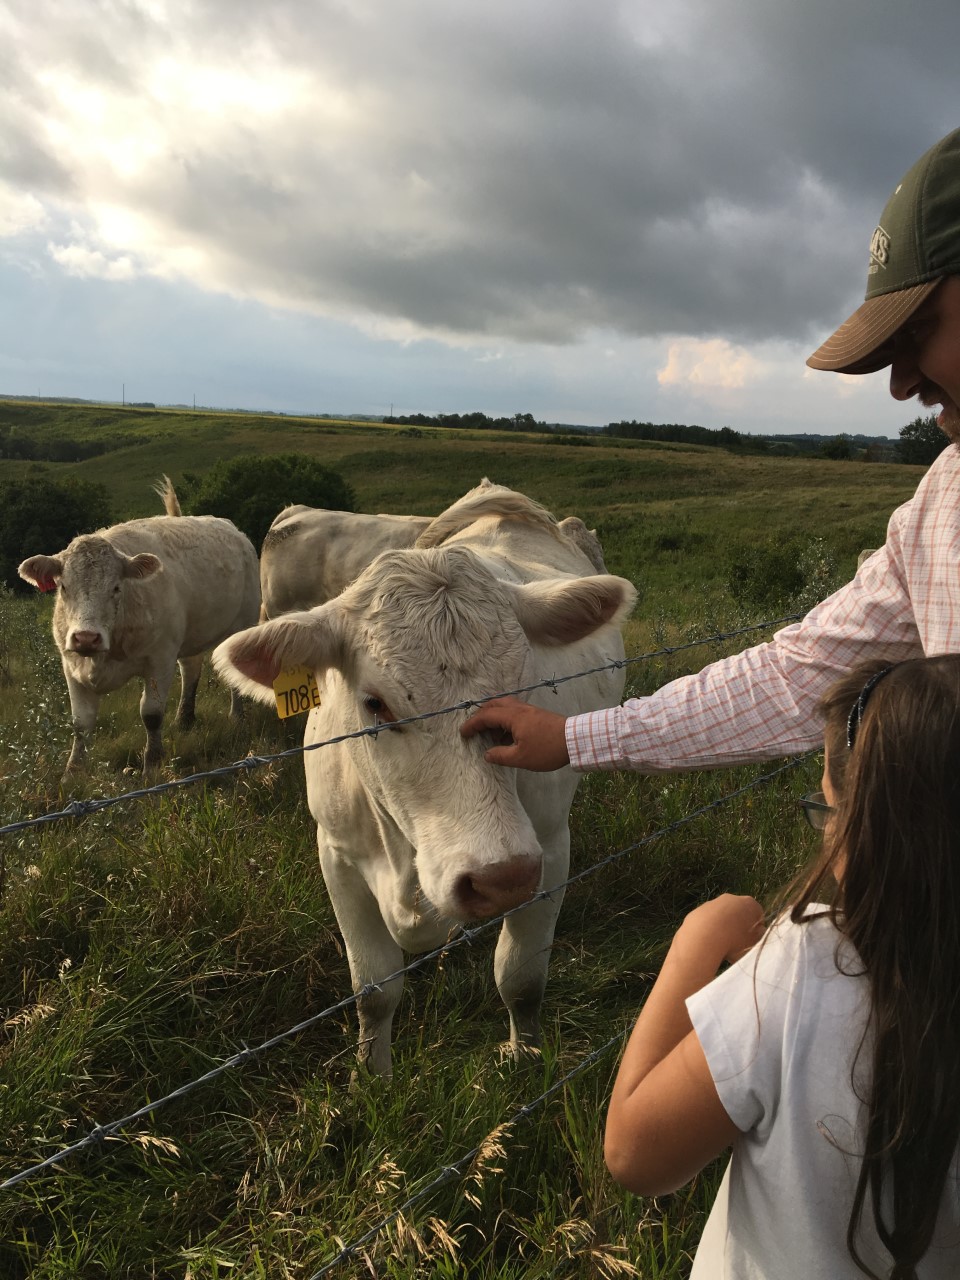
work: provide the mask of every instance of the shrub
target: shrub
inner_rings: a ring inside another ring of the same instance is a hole
[[[845,435],[841,434],[824,442],[821,447],[821,457],[833,460],[851,460],[854,456],[850,441]]]
[[[728,561],[727,588],[738,604],[748,610],[806,611],[840,586],[840,577],[833,554],[820,538],[810,539],[794,538],[780,541],[772,538],[765,541],[737,547]]]
[[[208,514],[228,518],[259,548],[272,521],[283,507],[295,503],[314,507],[351,511],[355,509],[355,494],[342,476],[307,455],[284,454],[269,456],[244,456],[219,462],[201,477],[186,475],[181,489],[187,509],[191,514]]]
[[[4,583],[15,590],[28,592],[34,589],[18,577],[17,566],[28,556],[36,554],[55,554],[64,549],[74,537],[109,524],[111,519],[108,492],[101,484],[68,479],[52,480],[41,474],[16,481],[0,483],[0,554],[2,558]]]

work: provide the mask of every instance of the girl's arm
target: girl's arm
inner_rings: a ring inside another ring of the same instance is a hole
[[[722,1106],[701,1047],[686,1010],[685,999],[711,981],[724,961],[733,962],[760,939],[763,931],[762,907],[751,897],[726,894],[702,905],[687,916],[674,938],[658,978],[642,1010],[626,1048],[613,1089],[605,1131],[605,1161],[615,1180],[638,1194],[655,1195],[676,1190],[733,1142],[739,1131]]]

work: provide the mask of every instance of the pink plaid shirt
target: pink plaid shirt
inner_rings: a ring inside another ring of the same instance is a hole
[[[822,726],[816,714],[817,703],[835,679],[860,662],[873,658],[896,660],[960,651],[960,449],[951,445],[930,467],[913,498],[892,513],[884,546],[864,563],[854,580],[812,610],[802,621],[777,632],[771,641],[709,665],[699,673],[673,681],[649,697],[627,701],[622,706],[568,718],[565,733],[572,766],[579,770],[629,768],[649,773],[730,765],[800,752],[822,743]]]

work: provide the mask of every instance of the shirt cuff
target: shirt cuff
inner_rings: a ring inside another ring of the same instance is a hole
[[[625,762],[620,750],[617,722],[619,706],[590,713],[568,717],[565,726],[565,738],[571,767],[578,771],[621,768]]]

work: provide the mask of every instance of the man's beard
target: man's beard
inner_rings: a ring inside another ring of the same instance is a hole
[[[950,398],[936,384],[924,381],[916,395],[920,403],[929,408],[941,405],[944,410],[938,418],[938,426],[952,443],[960,443],[960,414]],[[945,420],[940,422],[940,416]]]

